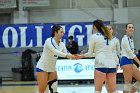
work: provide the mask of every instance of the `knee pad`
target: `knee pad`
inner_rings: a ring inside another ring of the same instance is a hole
[[[57,90],[57,79],[55,79],[53,80],[48,82],[50,93],[58,93]]]
[[[96,91],[93,93],[102,93],[100,91]]]
[[[137,88],[138,89],[140,89],[140,82],[136,81],[138,82],[135,82],[133,86]]]
[[[124,90],[127,91],[131,91],[131,84],[125,84],[124,86]]]

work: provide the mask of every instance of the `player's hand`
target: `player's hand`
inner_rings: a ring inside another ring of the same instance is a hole
[[[71,55],[70,59],[75,60],[77,60],[78,59],[76,55]]]
[[[75,55],[77,60],[85,57],[83,56],[85,55],[74,54]]]
[[[85,55],[73,54],[71,55],[67,55],[67,58],[69,58],[73,60],[77,60],[85,57],[83,56]]]
[[[71,54],[67,54],[66,58],[69,58],[73,60],[76,60],[77,58],[75,55]]]

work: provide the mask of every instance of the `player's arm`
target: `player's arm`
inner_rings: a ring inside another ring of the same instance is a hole
[[[93,51],[95,46],[96,40],[96,36],[92,36],[90,39],[89,44],[88,52],[83,55],[83,56],[88,57],[95,57],[95,55],[94,51]]]
[[[136,56],[131,49],[130,44],[129,46],[129,42],[127,38],[128,37],[124,38],[123,37],[122,44],[122,45],[131,59],[133,59],[135,56],[136,58]]]
[[[116,48],[118,53],[119,59],[121,57],[121,53],[120,46],[120,42],[118,38],[117,41]]]
[[[69,54],[67,53],[62,52],[56,49],[53,45],[50,39],[47,39],[45,43],[45,46],[43,47],[48,47],[52,52],[58,56],[63,57],[69,56]]]

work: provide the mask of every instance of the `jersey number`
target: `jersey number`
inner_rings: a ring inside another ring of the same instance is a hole
[[[106,40],[106,45],[109,45],[108,39],[106,38],[103,39]]]

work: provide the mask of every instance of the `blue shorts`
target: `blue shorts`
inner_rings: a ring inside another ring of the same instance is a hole
[[[36,72],[44,72],[44,71],[38,68],[36,68]]]
[[[129,64],[134,64],[133,61],[133,59],[128,59],[128,58],[124,56],[121,58],[120,65],[121,66],[123,66]]]
[[[94,68],[97,70],[104,73],[115,73],[116,72],[116,68]]]

